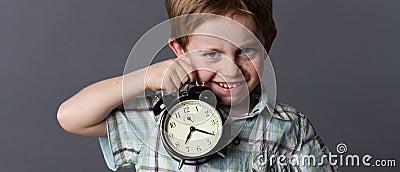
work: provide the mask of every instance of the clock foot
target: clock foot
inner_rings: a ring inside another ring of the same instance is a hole
[[[182,158],[179,163],[178,168],[180,170],[182,168],[184,160]]]

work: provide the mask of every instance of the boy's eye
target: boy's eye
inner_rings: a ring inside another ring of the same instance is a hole
[[[249,54],[255,51],[254,50],[253,48],[252,48],[245,48],[241,49],[241,54]]]
[[[219,54],[216,52],[208,52],[210,53],[206,53],[203,55],[214,58],[215,57]]]

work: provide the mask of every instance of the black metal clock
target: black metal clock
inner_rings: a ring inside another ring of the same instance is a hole
[[[215,94],[208,88],[204,86],[186,85],[179,90],[179,96],[167,95],[163,96],[155,105],[153,110],[155,115],[162,115],[160,121],[161,136],[163,144],[170,156],[179,162],[179,170],[183,164],[192,165],[202,164],[210,159],[217,154],[223,157],[225,157],[220,151],[219,143],[222,141],[224,118],[217,106],[217,100]]]

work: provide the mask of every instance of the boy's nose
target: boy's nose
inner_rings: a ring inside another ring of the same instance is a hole
[[[234,79],[241,78],[243,77],[241,71],[239,67],[239,63],[235,60],[238,58],[232,57],[225,57],[221,64],[219,65],[220,67],[219,73],[224,77],[226,77],[226,79]]]

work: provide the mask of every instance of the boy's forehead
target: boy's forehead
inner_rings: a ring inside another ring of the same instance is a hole
[[[222,38],[214,36],[206,35],[192,35],[191,34],[189,43],[187,47],[189,51],[202,50],[217,50],[221,51],[230,50],[234,50],[240,48],[248,48],[250,47],[255,48],[253,47],[262,48],[261,45],[257,40],[251,39],[244,39],[240,42],[238,42],[234,43],[229,40]]]
[[[251,44],[259,44],[259,43],[263,44],[264,41],[261,32],[257,30],[256,24],[252,18],[239,16],[231,18],[225,17],[218,17],[209,19],[205,21],[200,25],[196,28],[194,30],[191,34],[191,38],[198,39],[204,39],[215,40],[214,42],[218,40],[225,40],[235,45],[240,47]],[[210,35],[208,36],[198,36],[200,35]]]

